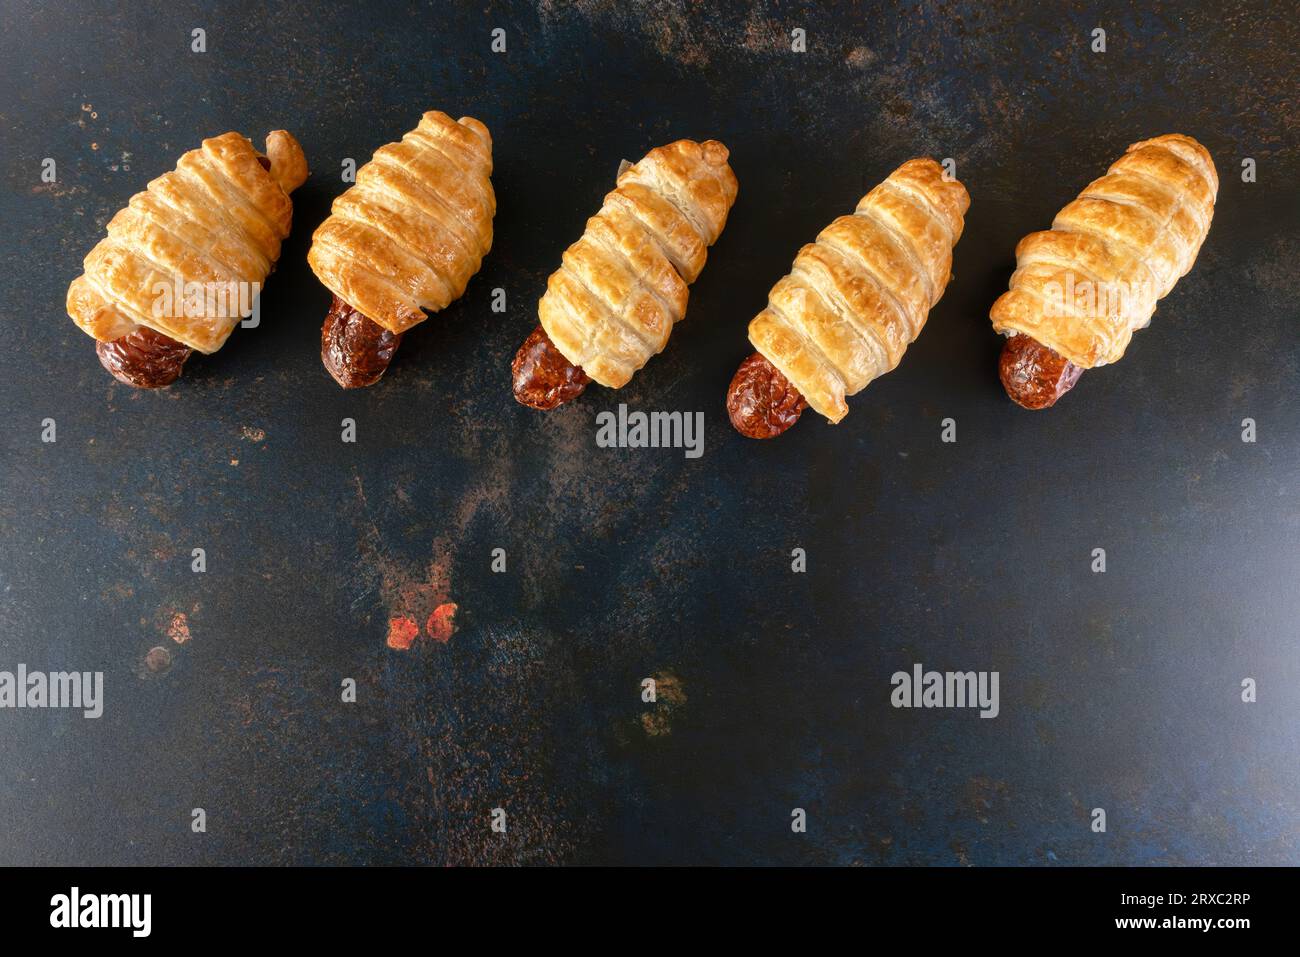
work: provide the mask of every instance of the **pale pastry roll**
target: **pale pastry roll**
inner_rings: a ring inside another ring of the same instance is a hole
[[[848,413],[846,398],[897,366],[907,346],[920,334],[931,308],[939,301],[950,279],[953,247],[960,238],[970,201],[966,189],[930,158],[907,161],[861,199],[852,215],[837,218],[797,254],[791,271],[771,289],[767,307],[750,322],[749,338],[757,352],[742,364],[728,392],[728,412],[735,428],[749,437],[770,438],[790,428],[807,405],[836,424]]]
[[[266,154],[259,153],[246,138],[232,131],[203,141],[201,148],[184,153],[175,169],[155,179],[109,222],[106,235],[84,260],[84,273],[69,285],[66,310],[77,325],[96,339],[100,361],[119,381],[138,387],[157,387],[175,381],[192,350],[210,354],[221,347],[236,325],[248,315],[261,285],[275,265],[293,220],[290,193],[308,177],[306,159],[297,141],[286,131],[274,131],[266,139]]]
[[[492,140],[486,125],[469,116],[454,120],[443,112],[430,111],[399,142],[383,145],[357,173],[355,184],[334,201],[330,214],[314,233],[307,261],[318,278],[335,296],[322,331],[322,360],[332,375],[344,388],[373,384],[385,371],[403,333],[460,297],[492,246],[496,202],[492,184]]]
[[[1016,246],[1017,267],[1010,280],[1010,289],[995,302],[990,313],[994,329],[1009,337],[998,366],[1009,396],[1026,408],[1047,408],[1074,385],[1083,370],[1115,362],[1123,355],[1135,330],[1147,327],[1158,303],[1191,268],[1210,227],[1219,183],[1210,154],[1194,139],[1177,133],[1135,142],[1104,176],[1090,183],[1077,198],[1058,213],[1050,231],[1031,233]]]
[[[654,149],[619,174],[615,189],[606,195],[601,209],[587,221],[584,235],[564,252],[560,268],[552,274],[538,308],[540,324],[519,351],[513,365],[514,392],[520,403],[547,410],[577,396],[590,380],[611,388],[621,388],[650,358],[664,349],[674,325],[686,315],[688,287],[703,270],[709,247],[719,238],[739,189],[736,178],[728,163],[728,148],[716,141],[680,140]]]

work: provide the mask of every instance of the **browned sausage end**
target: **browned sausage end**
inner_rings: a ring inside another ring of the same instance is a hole
[[[728,414],[733,427],[744,436],[757,439],[773,438],[792,427],[807,406],[807,401],[794,385],[765,357],[755,351],[742,362],[729,386],[726,402]]]
[[[512,363],[512,386],[515,397],[521,404],[543,411],[550,410],[572,400],[582,393],[590,381],[582,368],[569,362],[554,345],[540,324],[530,335],[516,353]]]
[[[1023,408],[1034,410],[1050,407],[1076,384],[1083,370],[1028,335],[1018,334],[1007,338],[999,360],[999,377],[1009,397]]]
[[[96,343],[96,352],[101,364],[117,380],[133,387],[147,389],[163,387],[175,381],[180,375],[184,364],[193,350],[163,334],[144,326],[139,326],[127,335],[112,341]]]
[[[346,389],[372,385],[379,380],[387,369],[402,339],[402,333],[394,333],[374,322],[336,295],[333,299],[328,313],[322,327],[321,356],[324,366],[339,385]]]

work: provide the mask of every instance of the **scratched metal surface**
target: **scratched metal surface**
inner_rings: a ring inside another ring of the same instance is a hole
[[[1300,863],[1297,332],[1297,25],[1283,4],[1236,10],[963,4],[823,10],[786,5],[733,13],[592,0],[574,5],[161,6],[5,4],[0,40],[2,410],[0,668],[103,670],[107,703],[99,721],[56,711],[0,711],[0,863],[680,863],[1047,864]],[[177,386],[149,395],[113,383],[63,309],[64,291],[113,212],[202,138],[233,128],[258,139],[277,126],[297,134],[313,167],[256,330],[238,330],[220,354],[191,361]],[[730,432],[721,397],[747,347],[744,328],[799,247],[905,158],[951,155],[974,200],[948,292],[898,370],[868,387],[833,430],[811,414],[780,441],[758,444]],[[1136,139],[1169,131],[1192,133],[1211,149],[1223,180],[1214,224],[1198,261],[1116,367],[1092,373],[1049,414],[1014,409],[999,388],[987,311],[1011,272],[1014,248]],[[739,200],[667,350],[618,395],[595,387],[571,407],[543,416],[513,403],[507,369],[546,280],[627,159],[678,136],[724,140],[741,184]],[[341,188],[339,165],[399,136],[429,107],[482,118],[495,136],[496,245],[463,299],[409,335],[383,384],[352,394],[337,389],[318,363],[319,326],[329,300],[304,263],[309,235]],[[889,676],[918,662],[935,669],[1000,671],[1001,715],[891,709]],[[705,412],[705,454],[594,448],[594,415],[622,401],[635,409]],[[451,641],[385,647],[390,618],[424,619],[444,600],[462,609]],[[641,703],[639,680],[660,677],[659,704]],[[1259,681],[1259,703],[1239,702],[1242,678]],[[160,674],[144,665],[155,646],[173,659]],[[341,418],[356,418],[359,442],[340,442]],[[191,28],[207,30],[207,53],[189,52]],[[1107,809],[1107,833],[1089,831],[1091,808]],[[1088,50],[1093,27],[1108,30],[1108,52]],[[488,830],[493,807],[508,811],[505,835]],[[808,833],[791,833],[793,807],[808,810]],[[807,30],[808,52],[789,52],[792,28]],[[942,418],[957,420],[958,442],[939,442]],[[1108,572],[1090,573],[1092,548],[1106,548]],[[1257,160],[1258,183],[1240,181],[1241,158]],[[42,158],[57,160],[58,182],[40,183]],[[191,548],[206,549],[208,572],[190,572]],[[508,313],[490,312],[492,288],[506,289]],[[790,572],[794,547],[807,549],[808,573]],[[1257,420],[1258,443],[1239,440],[1244,417]],[[506,29],[507,53],[489,52],[494,27]],[[39,441],[43,418],[57,420],[57,442]],[[339,701],[346,677],[358,682],[358,703]],[[207,833],[190,831],[194,807],[207,810]],[[496,547],[507,550],[506,574],[488,569]]]

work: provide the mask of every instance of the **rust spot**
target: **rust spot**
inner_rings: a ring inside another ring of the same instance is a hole
[[[160,674],[170,669],[172,662],[171,652],[165,647],[158,646],[151,649],[145,656],[144,664],[149,673]]]
[[[440,643],[447,643],[456,630],[455,621],[455,616],[458,610],[457,604],[453,602],[447,602],[438,606],[429,617],[426,626],[426,631],[429,636]]]
[[[845,62],[850,66],[856,68],[864,68],[873,63],[876,58],[875,54],[867,47],[863,46],[858,46],[853,48],[845,58]]]
[[[656,737],[671,734],[673,714],[685,704],[687,699],[681,679],[671,672],[663,671],[650,675],[655,681],[656,702],[650,707],[654,709],[643,712],[640,717],[641,726],[646,735]]]
[[[178,644],[184,644],[190,640],[191,634],[187,616],[182,612],[177,611],[173,614],[166,628],[166,632],[169,638]]]
[[[408,650],[419,633],[419,625],[409,617],[399,616],[390,619],[389,630],[386,643],[388,647],[397,650]]]

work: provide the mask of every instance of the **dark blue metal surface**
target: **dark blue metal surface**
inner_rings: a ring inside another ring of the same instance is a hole
[[[574,4],[5,5],[0,33],[1,433],[0,668],[103,670],[107,701],[99,721],[60,711],[0,711],[0,863],[495,863],[1294,864],[1300,862],[1297,329],[1297,25],[1290,5],[1106,7],[1072,4],[719,8],[591,1]],[[204,137],[234,128],[256,139],[281,126],[301,139],[314,174],[295,197],[295,229],[262,299],[262,319],[160,393],[137,393],[111,381],[63,310],[64,291],[115,209]],[[778,442],[750,443],[731,432],[721,403],[752,317],[799,247],[907,157],[953,157],[974,200],[948,292],[898,369],[859,394],[836,429],[810,416]],[[1116,367],[1092,373],[1050,413],[1017,410],[998,386],[988,309],[1009,277],[1015,247],[1137,139],[1177,130],[1208,146],[1223,178],[1214,224],[1198,261]],[[679,136],[719,138],[731,148],[741,196],[667,350],[617,394],[593,386],[574,406],[543,416],[513,403],[507,368],[550,272],[611,184],[619,162]],[[320,368],[319,329],[329,298],[304,263],[310,234],[339,191],[342,158],[364,159],[433,108],[482,118],[495,136],[496,245],[463,299],[410,334],[379,387],[346,394]],[[937,669],[1000,671],[1001,715],[892,709],[890,675],[918,663]],[[594,415],[617,406],[706,412],[705,452],[596,449]],[[456,635],[399,652],[384,646],[390,617],[424,618],[445,599],[461,606]],[[641,702],[640,680],[660,676],[659,704]],[[172,666],[152,673],[143,660],[166,647]],[[488,829],[491,808],[507,809],[506,835]],[[356,418],[359,441],[340,442],[341,418]],[[1239,701],[1244,677],[1259,681],[1258,703]],[[808,833],[791,833],[793,807],[808,810]],[[41,184],[42,158],[57,160],[58,183]],[[207,53],[189,52],[192,28],[207,30]],[[507,290],[508,313],[490,312],[492,288]],[[208,572],[190,572],[191,548],[206,549]],[[1092,28],[1107,29],[1107,53],[1090,52]],[[808,573],[790,572],[794,547],[807,549]],[[808,52],[788,50],[794,27],[807,30]],[[190,831],[193,807],[208,811],[207,833]],[[39,441],[43,418],[57,420],[57,443]],[[1094,807],[1107,809],[1107,833],[1089,830]],[[939,442],[945,417],[957,420],[957,443]],[[506,549],[507,572],[490,571],[491,549]],[[1107,573],[1090,572],[1095,547],[1107,549]],[[357,704],[339,701],[346,677],[358,683]],[[1244,157],[1257,161],[1258,182],[1241,182]],[[1239,439],[1245,417],[1257,421],[1257,443]],[[490,52],[495,27],[506,30],[507,52]]]

